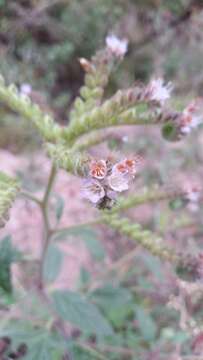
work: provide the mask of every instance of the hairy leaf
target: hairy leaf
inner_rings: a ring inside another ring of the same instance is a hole
[[[85,333],[90,334],[95,334],[98,336],[105,336],[112,335],[112,329],[108,322],[105,318],[101,313],[98,308],[84,297],[78,293],[69,291],[56,291],[53,295],[53,300],[55,309],[62,318],[66,321],[71,323],[80,329]]]
[[[48,282],[53,282],[58,276],[60,272],[62,264],[63,259],[63,255],[59,248],[58,247],[54,245],[50,245],[47,251],[44,264],[43,271],[43,276],[45,281]]]

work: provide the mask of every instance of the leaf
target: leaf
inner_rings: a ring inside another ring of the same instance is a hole
[[[91,278],[91,274],[83,267],[81,267],[80,270],[79,285],[77,286],[82,287],[89,283]]]
[[[32,327],[31,324],[25,323],[22,321],[18,321],[14,323],[10,323],[8,328],[0,330],[0,336],[2,337],[7,336],[12,339],[12,346],[15,350],[20,344],[25,344],[27,347],[27,352],[25,357],[22,358],[25,360],[60,360],[64,353],[67,348],[67,345],[64,340],[55,333],[49,333],[45,328]]]
[[[14,262],[19,261],[22,257],[20,252],[13,247],[11,241],[11,237],[9,236],[5,236],[0,242],[0,288],[2,288],[5,292],[10,293],[12,292],[11,275],[11,264]]]
[[[92,300],[103,310],[105,314],[112,324],[116,327],[120,327],[126,322],[127,318],[131,315],[133,316],[133,309],[134,307],[132,293],[131,295],[130,291],[122,287],[115,287],[108,285],[96,290],[90,295]]]
[[[0,173],[0,227],[4,226],[9,217],[9,209],[11,208],[12,204],[14,201],[16,196],[19,189],[19,184],[17,180],[12,178],[1,172]]]
[[[57,221],[59,222],[63,214],[64,208],[65,205],[64,200],[61,196],[57,195],[56,200],[56,204],[55,213]]]
[[[43,269],[43,277],[46,282],[51,282],[55,281],[59,274],[61,269],[63,259],[63,255],[61,251],[59,250],[57,246],[53,245],[50,245],[48,248],[46,255],[44,264]]]
[[[90,302],[86,300],[83,296],[78,293],[69,291],[55,291],[53,294],[53,300],[55,309],[63,320],[67,321],[79,328],[85,333],[90,334],[95,334],[98,336],[105,336],[112,335],[113,332],[111,327],[107,321],[96,306]]]
[[[92,292],[90,296],[93,301],[98,305],[104,309],[106,309],[125,306],[130,303],[132,302],[133,298],[131,292],[127,289],[123,287],[114,287],[110,285],[106,285],[105,287],[99,288]]]
[[[67,229],[55,236],[55,240],[59,240],[63,239],[63,240],[71,236],[77,236],[82,240],[84,241],[87,248],[90,252],[91,256],[96,260],[99,261],[103,260],[105,256],[105,252],[104,248],[101,243],[97,237],[97,233],[93,230],[92,229],[85,226],[79,226],[73,229]]]
[[[153,273],[153,274],[159,281],[163,282],[164,280],[164,275],[162,269],[162,264],[159,258],[153,256],[149,254],[145,255],[145,254],[141,256],[144,263],[146,267],[147,267],[149,271]]]
[[[154,341],[156,336],[157,330],[156,324],[155,323],[151,316],[146,312],[144,308],[140,306],[136,306],[135,312],[136,314],[136,320],[137,320],[140,331],[143,337],[146,341]]]
[[[90,253],[93,258],[94,259],[98,261],[102,261],[104,259],[105,255],[105,251],[100,241],[95,237],[96,233],[95,232],[93,236],[89,236],[88,238],[84,239],[86,246],[88,249]]]

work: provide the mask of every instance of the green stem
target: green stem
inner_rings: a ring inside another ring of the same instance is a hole
[[[98,224],[102,222],[102,218],[101,217],[95,220],[93,220],[89,222],[83,223],[76,225],[71,226],[62,228],[54,229],[51,230],[51,234],[52,236],[68,231],[73,231],[79,229],[77,228],[81,228],[89,226],[93,226]]]
[[[21,195],[26,198],[36,203],[40,206],[41,206],[42,201],[30,193],[25,191],[21,191],[20,194]]]
[[[57,173],[57,169],[55,165],[52,165],[52,166],[46,190],[43,199],[41,203],[41,208],[43,219],[44,224],[43,231],[43,242],[41,251],[40,262],[40,267],[39,271],[40,275],[39,282],[41,287],[43,288],[43,267],[46,254],[50,242],[51,236],[51,230],[48,213],[48,208],[50,195],[52,190],[55,178]]]

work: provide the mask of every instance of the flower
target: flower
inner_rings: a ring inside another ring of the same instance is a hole
[[[27,96],[31,94],[32,90],[32,89],[31,85],[27,83],[23,83],[20,87],[20,93],[23,95],[27,95]]]
[[[164,80],[161,78],[156,78],[158,79],[153,79],[149,84],[146,89],[146,93],[145,97],[146,97],[152,101],[154,101],[158,102],[162,105],[164,104],[166,100],[170,98],[170,94],[172,90],[173,87],[171,83],[164,85]]]
[[[98,179],[102,179],[106,176],[107,172],[107,165],[105,160],[92,160],[90,164],[90,171],[89,173],[91,177]]]
[[[101,199],[103,199],[105,195],[105,191],[100,182],[94,179],[86,179],[84,182],[82,190],[82,197],[86,199],[87,199],[94,204],[95,204],[99,203]]]
[[[114,55],[119,58],[121,58],[126,54],[128,46],[128,42],[127,39],[120,39],[113,34],[106,36],[106,43],[107,47],[113,55]]]
[[[199,207],[200,193],[200,188],[197,186],[192,186],[194,187],[188,186],[185,189],[186,193],[185,197],[188,202],[188,206],[187,204],[188,209],[192,211],[192,212],[196,212],[197,211]]]
[[[203,119],[202,112],[201,114],[202,107],[201,109],[200,101],[196,100],[189,104],[183,112],[183,115],[181,121],[181,131],[183,134],[187,134],[191,132],[192,129],[198,127],[199,124],[202,123]]]
[[[107,178],[108,184],[112,190],[116,191],[117,192],[122,192],[128,190],[129,186],[129,178],[125,175],[127,174],[123,174],[116,171],[115,171]]]
[[[137,172],[138,167],[142,160],[140,156],[137,156],[133,158],[127,158],[114,165],[112,170],[113,172],[116,171],[122,174],[129,174],[129,175],[134,177],[134,176]]]

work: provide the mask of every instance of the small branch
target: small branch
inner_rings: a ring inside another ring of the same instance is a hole
[[[128,348],[120,347],[119,346],[115,347],[113,346],[100,344],[96,345],[90,344],[92,345],[85,344],[87,343],[78,342],[77,345],[87,350],[88,351],[92,352],[93,350],[97,351],[101,351],[106,353],[121,354],[119,355],[134,356],[135,354],[135,353],[132,349]],[[97,353],[96,356],[99,355],[98,359],[100,359],[102,360],[107,358],[102,355],[102,354]]]
[[[21,190],[20,195],[36,203],[41,207],[42,201],[30,193],[25,191],[22,191]]]
[[[122,197],[119,199],[117,204],[110,210],[110,213],[116,213],[122,210],[127,210],[127,209],[141,205],[145,203],[154,202],[165,200],[169,199],[168,200],[182,197],[185,195],[185,191],[182,189],[172,187],[170,188],[152,188],[146,189],[140,194],[136,195],[130,194],[130,196],[128,197]],[[109,211],[105,213],[109,214]]]
[[[51,235],[53,236],[59,234],[57,233],[62,233],[67,231],[71,231],[70,232],[79,229],[77,228],[81,228],[89,226],[93,226],[98,224],[102,222],[102,220],[103,219],[99,218],[98,219],[90,221],[91,222],[82,223],[80,224],[67,227],[55,229],[51,230]]]

